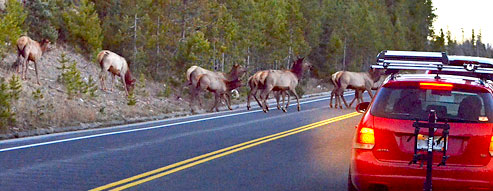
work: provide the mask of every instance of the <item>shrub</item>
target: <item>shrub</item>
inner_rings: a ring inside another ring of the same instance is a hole
[[[136,105],[136,100],[133,92],[129,92],[128,98],[127,98],[128,100],[127,105],[131,106]]]
[[[58,61],[63,65],[58,68],[61,72],[60,76],[58,76],[58,80],[64,85],[67,91],[69,98],[73,97],[75,95],[79,95],[84,94],[89,95],[92,97],[96,97],[95,92],[97,89],[96,84],[91,75],[87,83],[81,78],[81,74],[77,67],[77,62],[71,60],[66,58],[66,54],[62,53],[61,57]],[[68,66],[65,65],[70,62],[72,63]]]
[[[11,97],[11,93],[9,92],[9,88],[7,83],[6,83],[4,78],[1,78],[0,81],[0,132],[7,132],[7,127],[11,125],[15,124],[15,114],[12,110],[12,106],[11,104],[12,100]]]
[[[26,22],[29,27],[28,35],[32,37],[39,39],[48,39],[52,42],[56,42],[58,38],[58,32],[56,28],[52,23],[54,19],[54,15],[55,7],[54,1],[30,0],[31,1],[26,1],[25,6],[29,13],[27,17]]]

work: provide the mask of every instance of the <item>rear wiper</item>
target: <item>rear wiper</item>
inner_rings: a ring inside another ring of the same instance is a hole
[[[407,113],[390,113],[393,115],[407,116],[411,116],[411,114]]]

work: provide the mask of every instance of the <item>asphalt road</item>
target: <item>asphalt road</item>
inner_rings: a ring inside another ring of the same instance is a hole
[[[296,104],[292,104],[286,114],[274,108],[267,114],[256,108],[251,112],[242,107],[231,111],[107,128],[34,137],[4,141],[0,141],[0,190],[118,190],[122,189],[137,190],[346,190],[351,144],[355,126],[362,116],[355,113],[354,109],[328,109],[328,97],[315,97],[302,100],[301,112],[296,111]],[[345,98],[352,99],[352,94]]]

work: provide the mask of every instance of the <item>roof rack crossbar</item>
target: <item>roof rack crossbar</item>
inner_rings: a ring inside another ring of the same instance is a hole
[[[482,74],[493,74],[493,69],[489,68],[482,68],[475,66],[467,65],[464,67],[457,66],[439,65],[425,65],[401,63],[391,63],[385,62],[380,64],[373,65],[369,66],[374,69],[378,69],[399,70],[420,70],[441,71],[462,72],[470,72]]]

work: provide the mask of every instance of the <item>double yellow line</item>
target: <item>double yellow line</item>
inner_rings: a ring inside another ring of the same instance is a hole
[[[361,113],[355,112],[332,118],[307,125],[286,131],[263,137],[239,144],[215,151],[192,158],[166,166],[128,178],[89,190],[92,191],[99,191],[109,189],[113,191],[117,191],[126,189],[152,180],[177,172],[194,166],[205,162],[231,154],[243,150],[268,142],[315,128],[352,117],[359,115]]]

